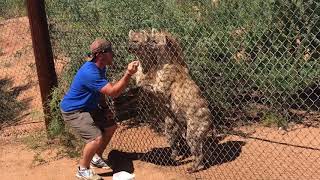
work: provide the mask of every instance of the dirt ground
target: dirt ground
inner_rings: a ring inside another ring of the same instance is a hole
[[[165,138],[154,133],[147,127],[140,127],[127,130],[122,127],[118,130],[109,147],[106,156],[118,163],[120,168],[130,168],[136,176],[136,180],[160,179],[158,180],[203,179],[298,179],[320,179],[320,129],[293,125],[289,131],[280,130],[272,128],[258,126],[242,127],[241,131],[250,132],[250,137],[243,137],[230,135],[221,140],[217,146],[208,145],[210,153],[206,156],[208,168],[192,175],[187,175],[186,169],[190,164],[190,158],[186,158],[181,165],[174,165],[170,162],[168,145]],[[11,89],[20,87],[17,99],[26,102],[19,115],[18,120],[10,124],[5,124],[0,130],[0,167],[2,167],[1,180],[32,180],[36,179],[47,180],[65,180],[74,179],[78,158],[68,158],[59,156],[59,148],[55,147],[47,149],[33,150],[21,139],[43,131],[44,125],[41,110],[41,103],[35,67],[29,28],[27,18],[23,17],[4,21],[0,21],[0,78],[8,78],[12,80]],[[111,179],[112,172],[97,170],[105,179]],[[144,155],[141,160],[134,160],[122,159],[123,155],[127,157]],[[57,58],[56,60],[58,74],[63,65]]]
[[[76,179],[75,175],[77,164],[77,159],[64,158],[50,159],[55,156],[56,150],[47,150],[41,153],[46,155],[42,163],[34,165],[35,163],[36,153],[32,151],[27,147],[19,142],[12,141],[6,142],[1,142],[2,145],[0,149],[0,163],[1,167],[5,169],[1,175],[1,180],[22,180],[20,179],[29,180],[67,180]],[[135,161],[133,164],[135,170],[134,172],[136,179],[143,179],[141,180],[154,179],[165,180],[186,179],[182,175],[178,175],[174,173],[165,171],[155,165],[150,165],[146,163],[139,161]],[[103,176],[105,180],[112,180],[112,170],[101,170],[97,169],[94,171]]]

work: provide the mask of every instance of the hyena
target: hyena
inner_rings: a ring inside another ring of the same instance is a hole
[[[134,54],[140,61],[140,65],[135,76],[136,85],[154,93],[160,99],[158,106],[166,106],[158,109],[162,110],[167,109],[167,112],[161,112],[165,117],[165,133],[172,150],[171,158],[176,159],[179,154],[177,146],[181,137],[185,138],[190,149],[191,153],[194,157],[194,163],[187,171],[194,172],[204,168],[203,159],[204,155],[202,146],[205,138],[206,138],[210,128],[213,127],[212,120],[212,116],[208,107],[208,103],[202,95],[199,88],[189,75],[188,69],[183,58],[182,51],[176,39],[169,33],[165,31],[157,31],[153,29],[152,31],[139,31],[135,32],[131,30],[129,33],[129,51]]]

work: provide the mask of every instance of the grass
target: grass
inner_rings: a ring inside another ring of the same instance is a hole
[[[47,140],[46,133],[43,131],[41,131],[37,133],[33,133],[23,138],[22,137],[22,142],[27,145],[27,147],[33,150],[37,150],[41,151],[45,149],[46,149],[47,145],[48,145]]]
[[[22,139],[21,141],[30,149],[34,151],[35,151],[32,162],[32,166],[37,166],[43,164],[47,162],[42,156],[41,152],[42,152],[50,148],[51,148],[47,141],[47,139],[45,131],[39,131],[41,132],[31,134],[23,138]]]
[[[263,115],[261,123],[263,123],[261,124],[267,127],[286,127],[288,126],[288,122],[286,118],[276,113],[270,111],[268,112],[267,112]]]
[[[7,19],[17,17],[25,16],[26,14],[26,7],[25,0],[1,0],[0,3],[0,20],[3,19]]]
[[[47,163],[47,161],[42,157],[40,152],[38,152],[34,155],[32,163],[32,166],[36,166],[41,165],[45,163]]]
[[[41,111],[36,109],[33,109],[30,113],[30,115],[28,115],[32,118],[30,119],[37,120],[43,119],[44,115],[45,114]]]
[[[53,139],[48,139],[47,133],[43,130],[44,131],[35,132],[25,137],[21,138],[21,142],[27,146],[30,149],[35,152],[33,159],[32,165],[35,166],[48,162],[51,160],[59,159],[63,157],[74,158],[78,158],[80,157],[83,144],[78,138],[71,133],[64,132],[59,136],[58,136]],[[56,150],[56,154],[52,157],[47,157],[42,153],[48,150]]]

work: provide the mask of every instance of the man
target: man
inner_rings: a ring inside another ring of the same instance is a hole
[[[118,97],[128,84],[132,75],[136,72],[139,65],[139,61],[134,61],[128,64],[126,72],[118,82],[114,83],[109,82],[106,78],[106,65],[112,65],[113,59],[113,53],[111,43],[103,39],[97,39],[89,46],[92,54],[92,60],[84,63],[75,76],[69,90],[64,97],[60,105],[64,121],[77,131],[86,142],[76,175],[78,178],[85,179],[101,179],[101,177],[95,174],[90,168],[90,161],[92,166],[102,168],[109,168],[107,164],[102,157],[103,152],[113,135],[116,129],[116,124],[112,118],[108,118],[110,115],[110,110],[108,110],[105,99],[105,95],[113,97]]]

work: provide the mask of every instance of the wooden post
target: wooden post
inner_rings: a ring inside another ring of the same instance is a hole
[[[52,49],[49,35],[48,26],[45,9],[45,5],[44,0],[26,0],[27,4],[27,9],[31,31],[33,47],[36,65],[38,79],[39,83],[43,109],[45,117],[45,124],[48,133],[48,127],[50,123],[50,110],[49,103],[51,99],[51,89],[57,85],[57,78],[55,70]]]

